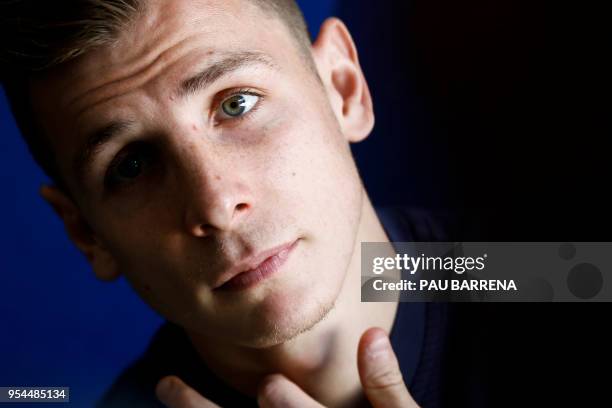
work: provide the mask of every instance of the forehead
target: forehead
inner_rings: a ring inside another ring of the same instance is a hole
[[[128,75],[133,71],[171,59],[172,53],[177,53],[197,43],[198,48],[222,49],[236,47],[253,47],[265,45],[267,34],[265,27],[271,24],[277,29],[281,25],[255,5],[256,1],[242,0],[171,0],[145,1],[143,9],[131,22],[124,27],[113,46],[105,47],[98,51],[91,52],[79,61],[79,69],[85,73],[101,74],[112,68],[116,71]]]
[[[245,0],[179,0],[169,1],[159,0],[145,2],[145,8],[130,24],[125,26],[112,44],[94,50],[48,74],[40,81],[33,81],[33,88],[47,88],[43,94],[54,92],[61,100],[55,101],[63,110],[71,111],[74,106],[97,99],[91,95],[109,93],[120,85],[133,88],[169,70],[172,64],[190,57],[199,60],[208,56],[213,59],[215,53],[230,51],[261,50],[283,61],[287,56],[282,54],[287,48],[283,46],[290,40],[290,35],[284,24],[264,12],[251,1]]]

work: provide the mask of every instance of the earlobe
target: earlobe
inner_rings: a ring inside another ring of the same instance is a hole
[[[118,277],[120,274],[113,256],[99,241],[95,236],[93,231],[87,222],[83,217],[79,209],[70,197],[56,187],[43,185],[39,191],[41,196],[53,209],[63,222],[66,231],[70,239],[87,258],[91,265],[97,277],[102,280],[112,280]]]
[[[366,138],[372,130],[374,123],[374,116],[371,96],[364,76],[360,66],[356,48],[349,32],[345,25],[338,18],[329,18],[323,24],[317,39],[312,47],[313,57],[335,114],[347,139],[352,142],[357,142]]]

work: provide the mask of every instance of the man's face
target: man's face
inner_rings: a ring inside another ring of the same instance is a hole
[[[196,332],[239,344],[261,346],[287,339],[317,323],[333,305],[342,285],[353,250],[361,213],[363,191],[348,146],[325,91],[311,71],[283,23],[266,15],[248,1],[153,2],[144,16],[122,34],[115,45],[97,49],[33,84],[34,107],[53,147],[64,178],[99,248],[103,248],[147,303],[170,320]],[[243,262],[284,244],[293,244],[285,261],[276,272],[254,286],[233,290],[221,284],[240,270]]]

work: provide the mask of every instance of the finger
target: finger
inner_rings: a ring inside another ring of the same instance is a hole
[[[219,408],[219,406],[203,397],[196,391],[183,382],[181,379],[176,376],[166,376],[159,381],[155,391],[158,399],[165,405],[170,408]]]
[[[324,407],[313,399],[295,384],[283,376],[278,374],[266,377],[260,385],[258,391],[258,403],[261,408],[296,408],[300,407],[311,408],[322,408]]]
[[[381,328],[370,328],[361,337],[358,349],[358,367],[360,378],[364,392],[369,401],[375,408],[382,407],[389,408],[418,407],[404,383],[397,359],[393,351],[387,335]]]

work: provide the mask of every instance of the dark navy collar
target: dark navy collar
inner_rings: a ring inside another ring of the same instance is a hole
[[[399,302],[393,326],[390,335],[392,345],[398,359],[404,380],[409,389],[414,380],[416,372],[420,362],[425,336],[425,323],[426,307],[425,303]],[[410,220],[401,217],[401,213],[384,208],[376,209],[379,218],[387,235],[391,242],[404,242],[416,240],[412,232]]]

